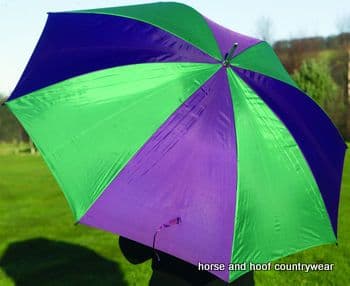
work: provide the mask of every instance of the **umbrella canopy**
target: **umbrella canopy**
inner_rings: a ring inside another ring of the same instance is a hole
[[[50,13],[44,31],[20,80],[6,104],[23,125],[37,146],[68,200],[77,222],[119,234],[168,253],[191,263],[224,263],[226,269],[210,271],[225,281],[232,281],[247,271],[229,271],[229,263],[259,263],[268,262],[313,246],[336,242],[338,204],[344,156],[346,145],[334,125],[318,105],[298,88],[285,70],[271,47],[265,42],[229,30],[206,18],[190,7],[176,3],[155,3],[144,5],[55,13]]]

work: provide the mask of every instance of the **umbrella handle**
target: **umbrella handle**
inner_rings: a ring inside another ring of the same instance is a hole
[[[153,249],[154,253],[157,258],[158,262],[160,261],[160,258],[155,248],[156,239],[158,234],[162,229],[167,228],[174,225],[182,223],[181,222],[181,217],[177,217],[167,222],[169,223],[163,224],[158,228],[154,234],[153,241]]]

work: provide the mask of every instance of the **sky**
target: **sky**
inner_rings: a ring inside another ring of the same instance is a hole
[[[257,36],[257,24],[262,17],[268,18],[272,24],[272,40],[276,40],[310,36],[326,36],[338,33],[337,24],[340,19],[350,16],[350,9],[349,0],[335,0],[331,1],[321,0],[263,0],[248,0],[244,1],[226,0],[186,0],[180,1],[193,7],[201,13],[214,21],[235,31],[252,36]],[[130,5],[155,1],[105,0],[30,0],[0,0],[0,94],[9,95],[14,88],[20,77],[40,36],[47,18],[47,12],[66,11],[84,9]]]

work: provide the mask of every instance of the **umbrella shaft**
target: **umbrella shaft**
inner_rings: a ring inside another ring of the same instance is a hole
[[[229,65],[231,60],[232,60],[234,53],[238,45],[238,43],[234,43],[234,44],[227,55],[226,56],[223,64],[226,66],[228,66]]]

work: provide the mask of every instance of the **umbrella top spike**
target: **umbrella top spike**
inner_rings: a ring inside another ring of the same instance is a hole
[[[231,48],[228,54],[227,53],[223,62],[223,64],[226,68],[227,67],[229,66],[234,54],[234,53],[238,46],[238,44],[236,41]]]

